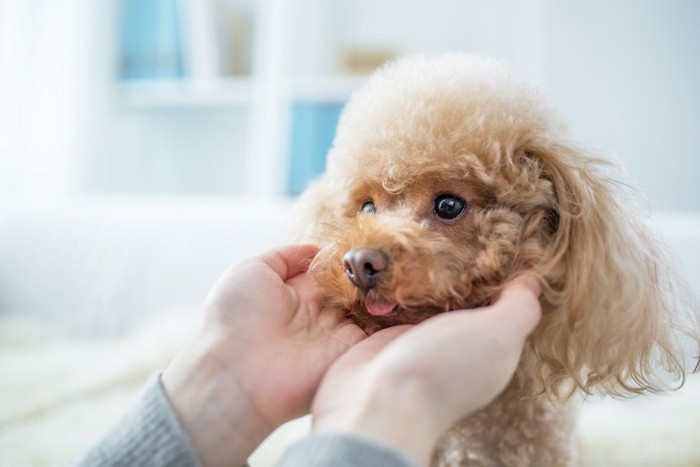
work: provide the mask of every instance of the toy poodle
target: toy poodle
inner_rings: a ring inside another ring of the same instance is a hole
[[[669,381],[682,383],[686,368],[697,369],[696,302],[681,284],[649,228],[633,208],[635,193],[609,176],[614,165],[592,157],[570,142],[564,125],[540,94],[498,61],[450,53],[439,57],[406,57],[384,66],[350,99],[341,117],[325,173],[299,197],[297,237],[319,244],[321,250],[309,269],[322,288],[327,306],[339,308],[369,333],[400,323],[417,323],[438,313],[487,305],[508,280],[525,271],[541,282],[543,319],[527,342],[519,367],[508,388],[490,405],[460,421],[442,437],[433,454],[432,466],[552,466],[577,464],[579,456],[574,435],[575,411],[572,396],[579,391],[623,397],[666,389]],[[691,352],[684,357],[683,336],[690,336]]]

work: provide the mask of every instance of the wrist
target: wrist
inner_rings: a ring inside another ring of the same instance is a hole
[[[321,414],[314,414],[314,430],[318,432],[341,432],[372,439],[397,450],[420,465],[427,465],[435,443],[444,430],[440,425],[426,399],[424,385],[417,381],[400,382],[395,384],[385,379],[378,378],[363,386],[356,394],[355,400],[350,403],[345,402],[329,412]]]
[[[162,384],[173,408],[196,450],[201,463],[206,467],[224,465],[244,465],[248,457],[253,451],[275,428],[260,417],[254,405],[240,383],[232,376],[232,372],[217,358],[216,343],[203,343],[200,339],[183,351],[168,367],[162,375]]]

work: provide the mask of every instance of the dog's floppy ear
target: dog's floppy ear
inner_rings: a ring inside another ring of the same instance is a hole
[[[619,396],[666,389],[658,374],[659,366],[682,381],[684,369],[678,331],[682,331],[681,312],[695,311],[696,304],[677,279],[671,264],[648,228],[622,194],[624,186],[605,177],[601,170],[606,164],[569,147],[551,146],[534,150],[528,153],[537,159],[544,177],[553,185],[556,203],[547,217],[552,235],[535,270],[540,273],[544,283],[542,299],[546,315],[531,340],[544,390],[553,397],[568,397],[577,386],[587,392],[599,391]]]

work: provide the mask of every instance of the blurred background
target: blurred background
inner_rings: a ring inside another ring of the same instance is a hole
[[[39,435],[75,422],[75,413],[56,418],[58,408],[121,381],[137,381],[182,343],[182,330],[202,301],[209,287],[229,263],[285,241],[294,197],[322,170],[340,112],[352,92],[384,61],[405,54],[459,51],[501,58],[542,89],[569,124],[574,139],[601,156],[621,161],[640,190],[640,201],[680,259],[679,265],[694,290],[700,290],[700,138],[700,2],[693,0],[649,0],[565,2],[545,0],[0,0],[0,367],[8,377],[1,383],[0,460],[3,446],[35,453],[8,465],[43,465],[35,447]],[[116,352],[122,354],[118,370],[106,376],[95,369]],[[145,318],[157,319],[149,338],[132,337]],[[116,346],[98,352],[92,339],[108,339]],[[54,453],[60,444],[47,435],[45,451]],[[76,367],[102,376],[87,379]],[[29,368],[42,368],[40,381]],[[54,381],[68,381],[57,392]],[[71,452],[85,439],[76,437]]]
[[[3,0],[0,14],[1,114],[0,190],[5,200],[35,199],[40,200],[100,194],[218,194],[272,196],[299,193],[307,179],[321,170],[339,112],[350,93],[385,59],[404,54],[460,51],[502,58],[546,92],[570,124],[574,136],[605,155],[613,154],[621,159],[649,197],[654,209],[699,210],[700,196],[694,182],[700,166],[696,148],[700,146],[700,42],[697,31],[700,5],[694,0],[557,2],[552,0],[435,1],[379,0],[23,0]]]
[[[322,171],[338,117],[350,94],[385,60],[405,54],[459,51],[501,58],[545,91],[570,125],[573,137],[599,155],[621,161],[638,187],[643,208],[655,212],[700,211],[700,85],[700,39],[697,32],[700,4],[693,0],[666,0],[559,2],[552,0],[431,0],[0,0],[0,207],[15,220],[1,229],[0,310],[31,310],[84,329],[107,331],[126,328],[130,316],[177,304],[196,305],[219,270],[230,261],[284,239],[286,207],[308,182]],[[212,240],[215,228],[197,225],[197,221],[219,223],[219,238],[235,234],[229,245]],[[244,222],[252,216],[264,217],[270,226]],[[127,275],[137,286],[117,287]],[[84,278],[80,286],[86,296],[78,297],[74,285]]]

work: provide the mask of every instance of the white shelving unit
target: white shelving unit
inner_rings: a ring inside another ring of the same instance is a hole
[[[292,63],[304,41],[316,39],[307,34],[299,36],[299,28],[305,24],[293,24],[308,11],[316,11],[314,21],[323,22],[328,9],[320,9],[318,0],[233,0],[247,5],[251,12],[251,72],[246,76],[190,78],[182,80],[130,81],[119,83],[116,94],[116,161],[141,161],[152,175],[162,181],[148,186],[148,175],[144,175],[142,186],[126,185],[118,180],[119,169],[105,174],[111,180],[105,184],[116,191],[151,190],[158,192],[212,192],[218,194],[255,195],[269,197],[285,194],[289,152],[290,113],[294,102],[343,103],[367,78],[361,75],[341,75],[324,69],[319,73],[300,72],[298,63]],[[216,172],[210,188],[191,181],[193,169]],[[199,134],[192,134],[194,124],[205,120],[207,129]],[[208,157],[216,160],[211,164],[203,163],[196,167],[190,159]],[[200,138],[201,145],[192,143],[192,138]]]
[[[450,0],[435,0],[435,11],[420,3],[406,3],[401,20],[388,28],[385,20],[395,14],[396,2],[387,0],[188,0],[192,2],[234,3],[250,14],[250,74],[242,77],[214,78],[210,75],[178,82],[128,83],[119,87],[121,133],[117,138],[122,146],[116,160],[134,159],[133,153],[141,152],[136,163],[146,163],[145,171],[162,180],[155,190],[250,195],[268,197],[284,195],[286,191],[290,145],[291,113],[295,103],[322,104],[343,103],[366,81],[367,75],[346,73],[348,56],[358,52],[366,56],[417,52],[428,53],[470,49],[473,44],[480,45],[484,35],[499,36],[484,25],[477,15],[501,14],[505,3],[487,4],[468,2],[458,5]],[[478,52],[499,54],[504,43],[493,40]],[[509,19],[525,39],[530,38],[529,29],[518,24],[517,15],[509,15]],[[205,172],[199,181],[191,181],[200,170],[212,174],[208,187]],[[529,48],[524,46],[520,59],[530,63]],[[416,40],[416,31],[424,28],[421,41]],[[468,18],[470,27],[464,27],[462,18]],[[194,135],[194,125],[201,127]]]
[[[535,27],[542,15],[541,1],[526,6],[518,3],[517,12],[505,14],[515,4],[509,1],[488,2],[436,0],[429,6],[419,2],[405,2],[401,11],[401,20],[387,26],[386,20],[396,14],[396,2],[388,0],[198,0],[202,2],[237,3],[250,13],[250,74],[245,76],[219,78],[208,75],[179,82],[127,83],[119,87],[121,133],[117,138],[122,146],[115,160],[128,160],[141,151],[137,162],[146,164],[145,169],[162,180],[155,190],[265,196],[285,195],[286,191],[290,144],[291,114],[295,103],[317,104],[342,103],[367,80],[367,75],[347,73],[349,58],[409,53],[440,53],[457,50],[499,56],[536,76],[540,69],[537,53],[540,38]],[[517,32],[521,46],[513,47],[510,40],[488,26],[484,18],[501,17],[506,27]],[[206,172],[201,177],[201,182],[192,181],[193,173],[201,171],[212,173],[210,185],[206,186]]]

